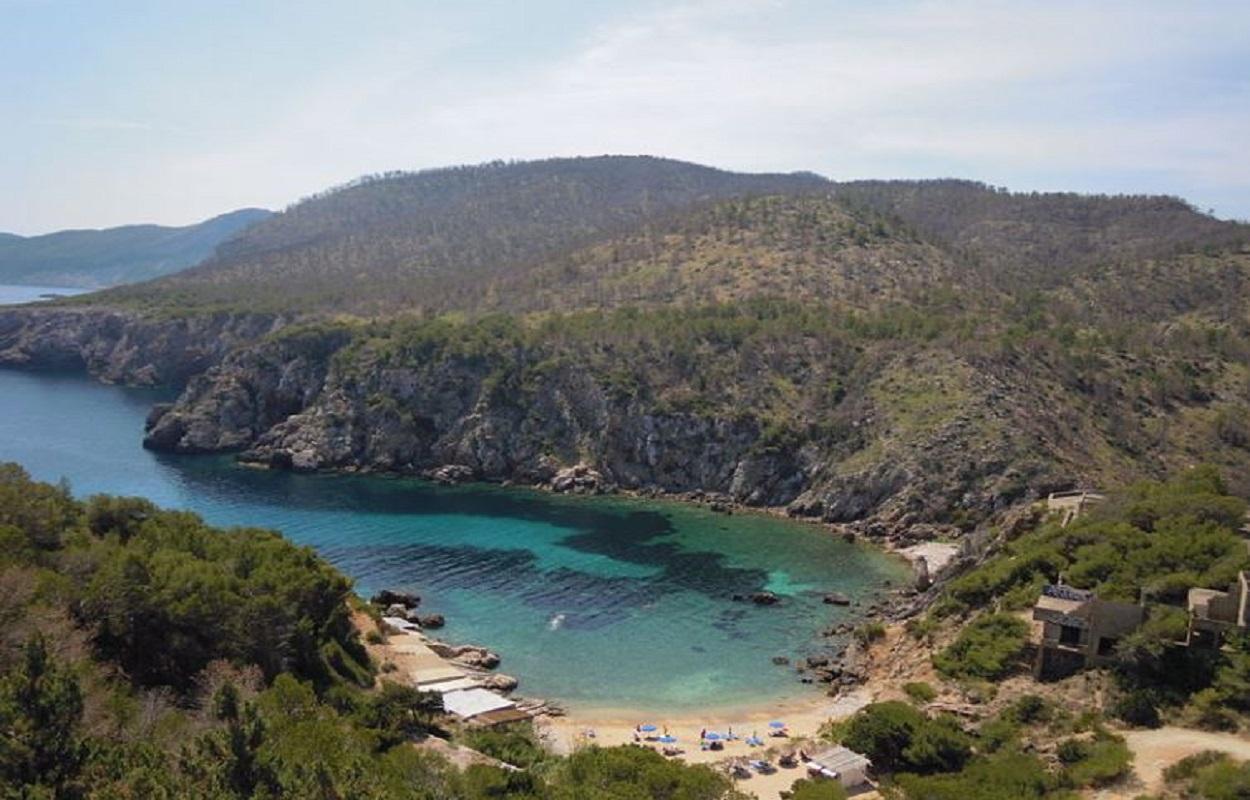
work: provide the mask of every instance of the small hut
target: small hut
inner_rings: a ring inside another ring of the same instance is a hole
[[[848,789],[860,786],[866,783],[872,768],[871,762],[867,757],[842,746],[838,746],[812,755],[807,762],[808,771],[814,776],[820,776],[838,780],[843,787]]]

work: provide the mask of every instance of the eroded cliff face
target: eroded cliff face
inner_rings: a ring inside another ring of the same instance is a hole
[[[181,453],[234,452],[247,463],[287,469],[373,471],[510,481],[592,491],[621,488],[788,509],[793,515],[859,525],[876,536],[929,536],[983,519],[1000,509],[1073,480],[1047,446],[1047,431],[1028,410],[1027,394],[988,373],[947,357],[886,354],[868,367],[871,379],[840,404],[844,432],[817,437],[807,435],[775,441],[753,409],[682,411],[656,399],[654,391],[628,391],[568,353],[506,351],[524,380],[501,380],[498,363],[442,351],[415,357],[383,357],[359,345],[369,334],[344,326],[292,327],[275,316],[244,314],[155,319],[118,310],[49,308],[0,311],[0,366],[82,369],[102,380],[119,383],[184,385],[177,402],[152,409],[144,442],[148,448]],[[786,381],[802,382],[802,367],[773,366]],[[772,352],[776,364],[790,364],[795,353]]]
[[[0,366],[46,369],[82,370],[103,381],[136,385],[180,385],[217,363],[236,346],[256,340],[282,327],[284,320],[271,314],[225,314],[164,318],[145,317],[137,312],[92,307],[0,308]]]
[[[696,495],[755,506],[785,507],[794,515],[836,522],[870,521],[864,531],[878,536],[929,536],[990,514],[1060,484],[1064,478],[1047,459],[1036,457],[1037,437],[1013,423],[1021,408],[1010,392],[979,373],[959,377],[979,385],[929,425],[906,430],[868,396],[857,445],[834,439],[767,445],[760,423],[748,413],[732,417],[671,411],[609,386],[575,361],[536,371],[522,386],[501,384],[491,366],[467,357],[438,357],[398,364],[373,359],[350,347],[347,334],[285,336],[231,353],[222,363],[191,381],[175,405],[152,415],[145,445],[174,452],[236,451],[241,461],[278,468],[434,474],[452,464],[456,477],[599,489],[615,488]],[[580,463],[593,478],[564,481],[559,477]],[[952,519],[951,509],[963,509],[967,519]]]

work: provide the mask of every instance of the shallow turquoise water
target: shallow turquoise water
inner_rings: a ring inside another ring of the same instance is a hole
[[[165,506],[196,510],[213,524],[270,526],[316,549],[356,580],[362,594],[386,587],[414,589],[425,598],[422,608],[447,614],[446,639],[484,644],[504,655],[503,671],[521,678],[524,694],[561,700],[571,707],[625,707],[681,710],[740,705],[804,692],[791,669],[772,665],[773,655],[802,656],[830,645],[814,635],[819,629],[851,617],[852,610],[822,605],[820,595],[834,589],[861,599],[882,590],[884,581],[903,577],[899,564],[877,552],[836,540],[813,527],[756,515],[725,516],[678,504],[607,498],[562,498],[528,490],[483,486],[440,488],[417,480],[266,472],[237,467],[229,458],[155,455],[140,448],[143,419],[158,393],[100,385],[84,378],[0,370],[0,460],[21,462],[39,480],[68,479],[77,495],[103,492],[146,496]],[[733,602],[730,595],[768,588],[784,596],[782,605],[766,608]]]

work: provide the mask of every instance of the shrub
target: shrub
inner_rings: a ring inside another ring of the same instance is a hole
[[[1057,782],[1038,758],[1029,755],[1009,752],[975,760],[964,770],[956,774],[927,776],[902,775],[896,780],[906,800],[1032,800],[1041,800],[1045,798],[1058,798],[1052,792]]]
[[[954,643],[934,657],[934,665],[945,675],[956,678],[977,678],[993,680],[1005,677],[1020,666],[1029,631],[1027,623],[1013,614],[995,613],[980,617],[962,630]]]
[[[854,632],[854,636],[857,642],[863,646],[867,646],[884,638],[886,634],[886,630],[883,624],[879,622],[869,622],[857,627]]]
[[[531,724],[521,723],[501,727],[468,729],[461,735],[461,739],[466,746],[511,765],[523,768],[529,768],[547,759],[548,755],[535,734]]]
[[[848,748],[866,755],[880,772],[912,772],[921,773],[958,770],[971,754],[971,741],[950,718],[931,719],[907,703],[892,701],[868,705],[853,717],[843,737],[843,742]]]
[[[919,704],[932,702],[937,697],[937,692],[931,685],[926,682],[908,682],[903,685],[903,691],[910,699]]]
[[[1060,744],[1058,756],[1065,765],[1065,773],[1073,785],[1099,787],[1113,782],[1129,772],[1133,756],[1122,738],[1105,733],[1099,733],[1091,740],[1083,741],[1070,739]]]
[[[1161,721],[1154,693],[1145,689],[1135,689],[1125,693],[1113,702],[1109,712],[1115,717],[1133,726],[1153,728],[1159,727]]]
[[[849,796],[846,790],[837,781],[801,779],[794,783],[788,793],[783,792],[782,796],[788,800],[846,800]]]

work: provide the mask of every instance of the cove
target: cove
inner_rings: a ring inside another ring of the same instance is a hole
[[[414,479],[300,474],[247,469],[228,457],[157,455],[141,449],[142,423],[152,403],[166,397],[160,392],[102,385],[80,376],[0,370],[0,461],[18,461],[38,480],[68,480],[76,495],[104,493],[145,496],[164,506],[195,511],[212,524],[270,527],[316,550],[355,580],[364,596],[383,587],[415,590],[423,596],[422,610],[447,615],[442,639],[486,645],[503,655],[502,671],[520,678],[522,694],[555,700],[575,709],[620,708],[693,711],[701,708],[753,705],[817,690],[800,685],[792,668],[772,664],[773,656],[798,657],[827,650],[833,643],[817,636],[820,629],[854,618],[855,610],[823,605],[822,593],[837,590],[860,600],[872,599],[907,575],[899,562],[870,548],[843,542],[812,526],[755,514],[722,515],[684,504],[617,498],[579,498],[485,485],[444,488]],[[765,589],[783,595],[782,604],[765,608],[731,601],[731,595]]]

